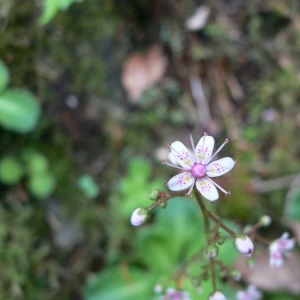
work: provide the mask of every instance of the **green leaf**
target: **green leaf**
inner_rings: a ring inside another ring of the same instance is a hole
[[[87,174],[83,175],[78,179],[78,185],[81,190],[88,199],[94,199],[99,195],[100,191],[99,187],[91,175]]]
[[[30,177],[28,186],[30,191],[35,197],[40,198],[44,198],[49,196],[54,190],[56,185],[56,181],[54,176],[50,173],[39,174],[39,173]]]
[[[34,129],[36,125],[40,115],[40,106],[35,96],[28,92],[28,91],[16,89],[10,89],[1,94],[0,95],[0,124],[10,130],[20,133],[26,133]]]
[[[38,152],[32,151],[34,150],[25,149],[22,154],[23,159],[26,164],[26,168],[28,173],[32,175],[39,174],[43,174],[47,172],[49,167],[49,162],[46,156]]]
[[[47,23],[53,19],[56,14],[60,11],[68,9],[71,4],[75,2],[80,2],[83,0],[44,0],[44,8],[43,13],[39,21],[40,24],[43,25],[47,24]]]
[[[0,180],[4,183],[10,185],[17,184],[21,179],[24,173],[23,170],[22,165],[20,164],[18,160],[13,157],[9,156],[5,156],[0,162]]]
[[[147,266],[151,266],[154,271],[161,273],[169,273],[173,271],[182,263],[190,258],[194,255],[199,252],[204,243],[205,236],[200,234],[203,230],[203,222],[200,211],[195,202],[195,201],[189,198],[180,197],[170,200],[167,209],[159,211],[156,222],[152,225],[147,227],[139,232],[137,244],[141,258]]]
[[[6,88],[9,81],[9,71],[7,67],[3,62],[4,61],[0,60],[0,93],[2,93],[5,89]]]
[[[151,274],[145,272],[145,271],[135,268],[129,268],[125,265],[122,266],[109,268],[102,272],[97,275],[88,282],[85,293],[85,300],[107,300],[111,299],[122,300],[130,300],[134,299],[143,300],[149,300],[154,299],[154,293],[153,291],[155,283],[154,278]]]

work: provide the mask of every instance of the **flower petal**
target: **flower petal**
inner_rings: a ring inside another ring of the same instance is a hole
[[[191,174],[190,172],[183,172],[171,178],[167,184],[169,189],[173,191],[180,191],[188,188],[193,184],[194,184],[195,179]]]
[[[199,192],[207,199],[211,201],[214,201],[218,199],[220,197],[216,188],[208,179],[204,178],[201,179],[198,179],[196,182],[196,187]]]
[[[214,146],[214,139],[212,136],[204,135],[199,141],[195,149],[196,162],[205,164],[210,160]]]
[[[230,171],[235,166],[235,162],[232,158],[228,157],[225,157],[225,158],[220,159],[210,163],[207,165],[206,170],[207,170],[206,175],[210,177],[217,177],[222,175]]]
[[[185,168],[190,169],[191,169],[191,167],[194,163],[195,162],[194,155],[190,153],[190,151],[186,148],[184,144],[178,141],[176,141],[172,143],[170,147],[172,153],[176,160],[179,165]]]

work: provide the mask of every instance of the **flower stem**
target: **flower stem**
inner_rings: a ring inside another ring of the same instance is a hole
[[[238,235],[228,227],[218,218],[212,213],[211,212],[207,210],[206,212],[208,217],[210,218],[217,224],[227,232],[233,237],[235,238]]]

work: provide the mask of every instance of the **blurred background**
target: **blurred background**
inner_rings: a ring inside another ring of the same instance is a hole
[[[98,300],[155,299],[154,286],[163,282],[165,288],[172,284],[170,278],[179,265],[203,244],[200,215],[194,215],[193,200],[175,201],[164,210],[160,209],[149,224],[141,228],[133,228],[130,223],[131,212],[138,207],[151,205],[148,195],[152,189],[164,190],[163,183],[175,175],[174,170],[160,164],[168,155],[167,143],[179,140],[188,145],[190,132],[197,143],[204,131],[214,136],[219,147],[227,136],[231,141],[222,152],[222,156],[231,156],[239,162],[233,171],[217,182],[232,193],[230,197],[221,196],[213,209],[223,218],[230,220],[237,228],[256,223],[261,215],[270,215],[273,221],[269,228],[261,230],[260,234],[270,240],[278,238],[285,230],[300,239],[300,141],[299,137],[300,117],[300,1],[270,1],[215,0],[211,1],[141,0],[34,0],[0,0],[0,291],[1,299],[75,299]],[[300,264],[297,250],[283,268],[275,272],[269,268],[266,247],[258,247],[255,256],[260,266],[249,271],[235,254],[226,254],[229,263],[240,269],[244,277],[242,284],[254,283],[265,292],[265,299],[300,299]],[[238,287],[227,282],[227,291],[232,296]],[[207,299],[198,290],[193,299]]]

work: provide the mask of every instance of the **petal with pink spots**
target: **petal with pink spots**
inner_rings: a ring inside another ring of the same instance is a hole
[[[198,179],[196,182],[196,187],[198,191],[202,194],[202,196],[211,201],[215,201],[216,200],[220,197],[216,188],[210,181],[205,178],[201,178],[203,179]]]
[[[225,157],[225,158],[220,159],[210,163],[207,165],[206,170],[207,170],[206,175],[210,177],[217,177],[222,175],[230,171],[235,166],[235,162],[232,158],[228,157]]]
[[[170,149],[178,164],[184,168],[191,169],[191,166],[195,163],[194,156],[184,145],[184,144],[178,141],[176,141],[171,144]]]
[[[188,188],[191,187],[192,184],[194,184],[195,179],[191,174],[190,172],[183,172],[173,177],[169,180],[167,184],[170,190],[175,191],[180,191]]]
[[[196,162],[206,164],[210,160],[214,146],[214,139],[212,136],[204,135],[200,140],[196,146],[195,150]]]

